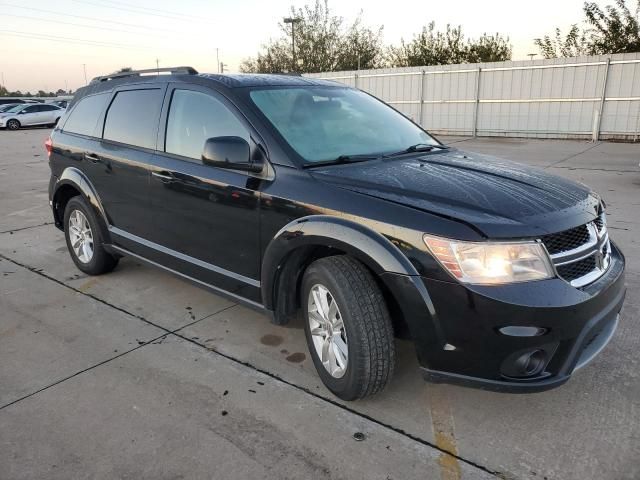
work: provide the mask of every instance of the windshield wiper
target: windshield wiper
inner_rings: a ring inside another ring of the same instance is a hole
[[[313,168],[323,166],[336,165],[341,164],[354,163],[377,159],[382,158],[382,155],[364,154],[356,154],[352,155],[341,155],[334,159],[320,161],[310,162],[304,165],[303,168]]]
[[[448,147],[443,145],[437,144],[431,144],[419,143],[411,146],[403,150],[389,154],[385,155],[385,157],[392,157],[410,153],[419,152],[426,152],[431,151],[435,149],[442,150],[448,149]]]

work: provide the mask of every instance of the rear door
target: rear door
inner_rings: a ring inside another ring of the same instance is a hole
[[[202,164],[201,155],[206,139],[219,136],[237,136],[245,138],[255,151],[257,134],[237,109],[222,95],[210,89],[193,85],[177,84],[169,87],[166,95],[157,154],[150,179],[150,197],[153,213],[153,224],[148,238],[151,242],[149,246],[158,261],[178,271],[252,300],[259,301],[259,189],[260,181],[244,172],[222,169]]]
[[[140,242],[136,239],[145,237],[151,226],[151,217],[149,207],[149,170],[156,144],[158,127],[164,93],[166,86],[127,86],[116,90],[112,95],[98,129],[101,139],[92,146],[92,150],[85,152],[84,156],[85,168],[99,195],[107,216],[114,243],[132,251],[138,251]]]
[[[61,117],[63,111],[56,106],[52,105],[39,105],[42,116],[41,123],[48,124],[53,124],[57,118]]]

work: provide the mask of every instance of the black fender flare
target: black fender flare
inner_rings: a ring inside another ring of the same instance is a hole
[[[63,227],[63,219],[58,217],[56,206],[60,191],[66,185],[70,186],[77,190],[88,202],[93,207],[100,224],[101,231],[106,243],[110,243],[110,237],[108,229],[108,219],[98,194],[95,188],[84,173],[79,169],[75,167],[66,167],[56,182],[53,188],[53,192],[51,196],[55,222]]]
[[[361,261],[378,275],[388,272],[410,275],[419,275],[415,268],[400,250],[381,234],[361,224],[339,217],[324,215],[313,215],[296,219],[285,226],[276,234],[267,247],[262,260],[261,279],[263,305],[269,310],[274,310],[279,273],[291,253],[303,246],[318,246],[334,248],[345,252]]]

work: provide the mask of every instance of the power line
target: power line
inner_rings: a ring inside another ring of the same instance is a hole
[[[36,11],[38,12],[51,14],[64,17],[70,17],[77,18],[94,21],[102,23],[107,23],[121,25],[129,27],[133,27],[138,29],[142,28],[167,33],[166,29],[152,27],[121,22],[111,20],[107,20],[100,18],[76,15],[64,13],[60,13],[55,11],[43,9],[29,7],[25,7],[18,5],[5,3],[1,3],[0,6],[5,6],[22,9]]]
[[[155,13],[148,11],[144,8],[142,11],[133,9],[129,6],[117,6],[107,5],[88,0],[71,0],[77,3],[100,7],[102,8],[113,9],[120,11],[125,11],[138,14],[142,14],[147,15],[181,21],[193,21],[194,19],[183,18],[172,15],[167,15],[159,13]]]
[[[174,16],[183,17],[184,19],[188,19],[202,21],[209,21],[208,19],[204,19],[201,17],[179,13],[180,12],[170,11],[161,9],[146,7],[140,7],[131,5],[127,3],[114,0],[92,0],[101,3],[105,3],[114,5],[121,6],[131,9],[132,8],[145,12],[151,11],[165,14]]]
[[[32,38],[38,40],[43,40],[56,41],[66,43],[73,43],[77,44],[104,47],[129,49],[143,49],[147,50],[154,47],[140,46],[138,47],[124,44],[80,39],[43,34],[39,34],[9,30],[0,30],[0,34],[2,34],[27,38]]]
[[[132,30],[128,30],[116,28],[113,28],[95,25],[83,24],[59,20],[55,20],[56,24],[62,24],[81,27],[82,28],[90,28],[99,30],[103,30],[119,32],[148,36],[151,35],[159,37],[161,35],[144,32],[137,32]],[[10,14],[4,14],[2,15],[11,17],[28,19],[30,20],[51,23],[51,20],[45,18],[22,15]]]

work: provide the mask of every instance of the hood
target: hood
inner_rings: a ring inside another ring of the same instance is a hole
[[[312,175],[319,180],[355,192],[466,223],[490,238],[507,238],[530,237],[557,232],[595,220],[600,208],[600,198],[586,186],[548,173],[540,169],[484,155],[467,153],[453,149],[414,156],[323,167],[312,170]],[[424,231],[428,233],[428,224]]]

